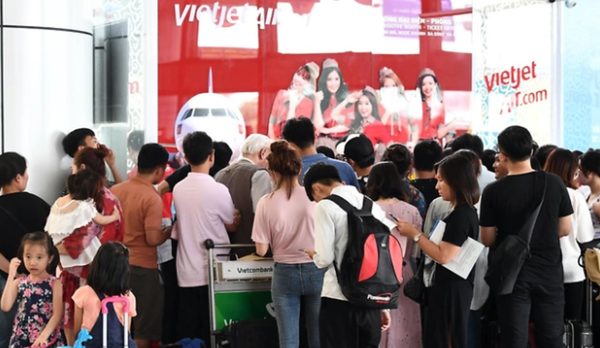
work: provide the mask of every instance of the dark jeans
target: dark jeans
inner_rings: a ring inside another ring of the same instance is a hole
[[[174,343],[177,341],[177,337],[179,302],[179,293],[176,269],[176,260],[173,259],[160,265],[160,268],[164,283],[164,303],[163,318],[162,343],[165,344]]]
[[[319,320],[321,348],[378,348],[381,338],[381,314],[380,310],[363,308],[355,306],[346,301],[337,300],[329,298],[322,298],[321,303],[321,308]]]
[[[536,346],[546,348],[564,348],[562,338],[564,330],[564,291],[563,284],[555,285],[546,285],[518,280],[511,294],[497,296],[497,304],[498,320],[501,331],[502,348],[527,348],[530,315],[535,327]]]
[[[565,319],[572,320],[582,320],[582,312],[584,300],[585,290],[585,281],[573,283],[564,283],[564,299],[565,297],[564,315]]]
[[[467,348],[482,348],[481,334],[482,326],[481,328],[482,323],[483,309],[475,311],[471,310],[469,314],[468,325],[468,343]]]
[[[210,347],[211,337],[209,305],[209,295],[208,286],[201,286],[197,287],[179,287],[179,306],[178,329],[178,340],[186,338],[198,338],[204,341]]]

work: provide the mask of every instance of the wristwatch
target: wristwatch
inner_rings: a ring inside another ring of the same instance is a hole
[[[418,243],[420,239],[423,235],[424,234],[420,233],[414,237],[413,240],[416,243]]]

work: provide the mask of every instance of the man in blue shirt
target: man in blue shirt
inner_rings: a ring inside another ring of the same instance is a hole
[[[354,171],[349,164],[338,160],[332,159],[316,151],[315,140],[315,128],[310,119],[301,116],[300,118],[288,120],[283,128],[282,137],[297,149],[302,158],[302,171],[299,179],[302,186],[304,175],[311,165],[318,163],[325,163],[333,166],[337,169],[342,180],[347,185],[351,185],[360,190],[357,177]]]

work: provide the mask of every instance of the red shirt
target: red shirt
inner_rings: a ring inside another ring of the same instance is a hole
[[[172,211],[172,206],[173,198],[172,193],[166,193],[162,196],[163,206],[163,218],[173,218]],[[170,175],[174,172],[174,169],[167,164],[165,171],[165,175],[163,177],[163,181]],[[127,178],[130,179],[136,176],[137,172],[137,165],[132,171],[127,174]]]
[[[428,139],[437,138],[439,126],[444,125],[445,121],[445,110],[442,103],[439,114],[432,119],[431,109],[427,106],[426,102],[423,102],[423,115],[421,121],[421,127],[420,131],[419,138],[424,139]]]
[[[332,128],[340,124],[336,121],[331,118],[331,114],[333,110],[338,104],[334,94],[333,96],[332,94],[329,105],[325,111],[324,110],[322,114],[325,128]],[[331,133],[327,134],[327,136],[333,138],[338,139],[343,137],[349,132],[345,132]],[[340,117],[346,117],[344,114],[353,112],[353,107],[345,108]]]
[[[392,122],[386,126],[390,134],[391,138],[393,142],[398,143],[406,144],[409,140],[409,136],[410,130],[409,132],[408,118],[400,116],[400,130],[398,126],[399,126],[398,121]],[[394,117],[392,115],[391,119]]]
[[[387,146],[392,140],[389,129],[379,120],[375,119],[370,124],[364,125],[361,132],[371,141],[374,147],[379,143],[382,143]],[[346,126],[350,128],[353,119],[346,118]],[[351,129],[351,132],[354,131],[355,134],[357,131]]]
[[[378,144],[383,143],[386,147],[391,141],[392,143],[392,138],[390,134],[389,128],[384,125],[381,121],[376,120],[371,123],[367,125],[363,128],[363,133],[372,143],[374,147]]]

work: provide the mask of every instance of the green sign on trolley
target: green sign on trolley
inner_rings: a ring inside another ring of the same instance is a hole
[[[215,307],[216,329],[220,330],[235,322],[248,319],[258,319],[274,317],[274,311],[270,291],[243,291],[239,292],[229,292],[215,293]]]

